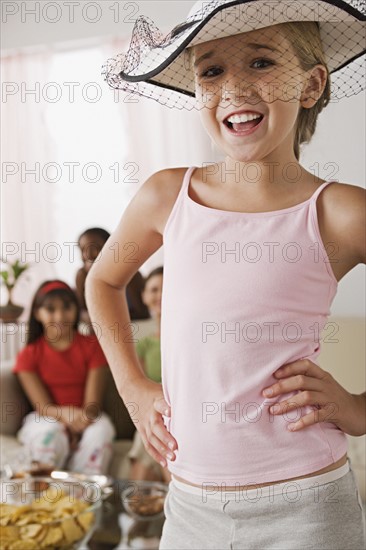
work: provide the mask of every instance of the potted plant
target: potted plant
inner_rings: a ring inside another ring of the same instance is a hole
[[[12,293],[17,281],[22,274],[24,272],[29,268],[29,264],[23,264],[18,260],[12,262],[6,261],[2,262],[9,265],[9,269],[0,271],[1,278],[3,283],[6,287],[8,292],[8,304],[0,307],[0,318],[5,322],[15,322],[23,312],[24,308],[13,303],[12,298]]]

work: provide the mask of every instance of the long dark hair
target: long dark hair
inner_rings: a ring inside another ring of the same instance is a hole
[[[76,294],[67,284],[60,280],[48,280],[41,284],[34,296],[32,303],[28,324],[27,345],[33,343],[44,334],[44,328],[41,322],[36,319],[35,314],[36,310],[43,306],[47,301],[57,297],[66,305],[73,304],[76,306],[77,310],[75,321],[72,328],[77,331],[80,317],[80,308]]]
[[[141,273],[137,271],[128,284],[126,288],[126,296],[128,307],[130,317],[131,321],[138,320],[149,319],[150,317],[149,311],[145,304],[143,303],[141,295],[144,287],[144,279]]]

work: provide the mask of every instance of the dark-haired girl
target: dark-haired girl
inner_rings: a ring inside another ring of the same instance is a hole
[[[34,409],[24,420],[23,425],[18,434],[19,441],[27,447],[31,459],[59,468],[66,467],[71,470],[86,473],[105,473],[110,462],[115,429],[109,417],[101,410],[107,371],[107,362],[95,336],[84,336],[77,331],[80,311],[77,297],[71,288],[61,280],[43,282],[34,296],[29,321],[27,345],[18,355],[14,370]]]

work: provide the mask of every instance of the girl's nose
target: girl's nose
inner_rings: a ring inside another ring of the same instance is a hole
[[[64,314],[63,310],[55,310],[53,317],[54,318],[54,322],[58,323],[62,323],[64,319]]]
[[[227,80],[222,86],[221,95],[221,99],[223,103],[244,101],[253,104],[257,103],[260,99],[260,94],[258,85],[254,82],[246,81],[238,77]]]

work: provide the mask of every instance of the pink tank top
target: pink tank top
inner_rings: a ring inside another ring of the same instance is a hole
[[[332,181],[324,182],[309,199],[295,206],[272,212],[247,213],[218,210],[201,205],[191,199],[188,192],[190,179],[195,166],[186,171],[183,183],[164,230],[164,273],[161,338],[162,362],[162,381],[165,398],[171,407],[171,418],[164,417],[165,424],[178,443],[176,461],[167,461],[170,472],[192,483],[199,484],[210,482],[230,486],[270,482],[308,474],[335,462],[347,452],[347,436],[332,422],[319,423],[296,432],[290,432],[286,426],[313,410],[316,406],[305,406],[277,416],[269,413],[269,405],[295,396],[299,391],[284,393],[280,397],[264,398],[262,390],[277,381],[272,374],[282,365],[306,357],[315,363],[320,351],[321,333],[326,323],[337,288],[337,283],[319,232],[316,205],[317,196]]]

